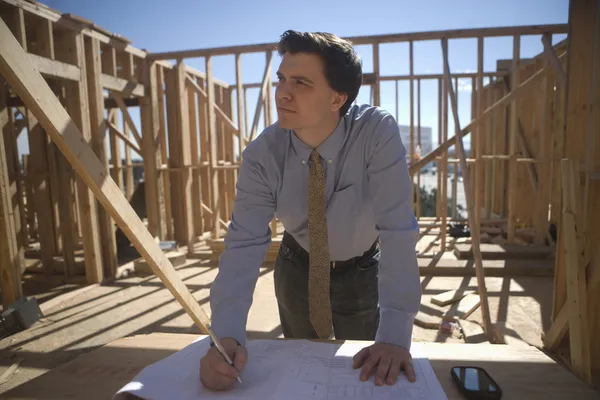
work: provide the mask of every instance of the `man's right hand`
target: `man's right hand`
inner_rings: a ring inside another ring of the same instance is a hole
[[[232,367],[219,352],[216,347],[212,346],[200,362],[200,379],[202,384],[207,388],[211,390],[225,390],[230,388],[234,383],[245,366],[247,359],[247,349],[239,344],[235,339],[229,338],[222,338],[221,344],[233,362],[234,366]]]

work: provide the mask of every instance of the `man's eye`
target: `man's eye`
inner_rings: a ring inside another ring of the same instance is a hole
[[[296,83],[300,85],[305,85],[305,82],[304,82],[300,80],[296,80]]]

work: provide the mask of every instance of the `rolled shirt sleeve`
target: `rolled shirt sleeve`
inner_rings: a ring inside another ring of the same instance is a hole
[[[212,315],[212,328],[218,338],[232,337],[245,346],[247,319],[259,273],[259,268],[263,261],[271,241],[271,232],[269,224],[274,215],[275,200],[267,181],[264,168],[259,162],[261,148],[259,141],[254,141],[244,150],[236,187],[237,191],[230,223],[224,242],[225,247],[219,259],[219,272],[210,289],[210,303]]]
[[[372,138],[371,152],[367,164],[368,189],[371,195],[374,214],[380,237],[381,252],[378,281],[379,289],[380,321],[375,341],[398,345],[410,350],[412,338],[413,323],[420,306],[421,295],[420,280],[415,248],[418,235],[418,225],[412,209],[411,194],[411,183],[405,158],[406,150],[401,140],[397,123],[389,113],[385,114],[374,130]]]

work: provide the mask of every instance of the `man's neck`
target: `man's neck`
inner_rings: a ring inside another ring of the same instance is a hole
[[[313,148],[318,148],[334,131],[337,127],[340,121],[340,117],[328,119],[318,126],[313,127],[299,130],[294,130],[296,134],[301,141],[307,145]]]

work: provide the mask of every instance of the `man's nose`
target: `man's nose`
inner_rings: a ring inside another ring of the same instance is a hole
[[[276,100],[284,100],[288,101],[292,99],[292,93],[284,82],[279,82],[276,88],[276,94],[275,92]]]

